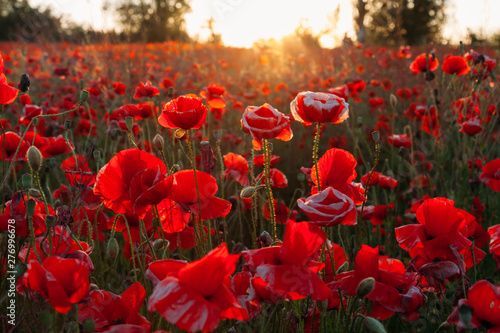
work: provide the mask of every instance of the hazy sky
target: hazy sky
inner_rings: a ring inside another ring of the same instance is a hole
[[[292,33],[303,17],[316,33],[328,24],[328,15],[340,4],[340,19],[337,30],[337,34],[340,39],[346,32],[354,38],[352,18],[351,0],[200,0],[191,0],[192,12],[186,16],[187,30],[192,35],[207,36],[208,32],[203,27],[209,17],[213,15],[216,21],[216,31],[221,34],[225,44],[235,46],[251,46],[254,41],[260,38],[280,38],[285,35]],[[456,42],[465,37],[468,28],[488,34],[493,32],[500,31],[500,0],[448,0],[448,21],[444,29],[444,35]],[[101,10],[104,0],[31,0],[32,4],[50,5],[59,13],[65,15],[70,19],[79,23],[92,26],[97,29],[106,29],[114,26],[114,17],[104,14]],[[331,44],[332,40],[324,39],[324,44]]]

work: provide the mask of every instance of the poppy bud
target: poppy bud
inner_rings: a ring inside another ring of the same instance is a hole
[[[381,322],[376,319],[371,317],[365,316],[363,322],[368,331],[378,333],[386,333],[386,331],[384,327]]]
[[[158,134],[157,133],[153,139],[153,144],[155,148],[159,151],[162,151],[164,148],[164,144],[165,146],[164,140],[162,136]]]
[[[127,117],[125,118],[126,126],[129,132],[132,132],[134,121],[133,123],[133,118],[131,117]]]
[[[349,267],[349,263],[346,261],[337,269],[336,274],[339,274],[343,272],[347,271],[348,267]]]
[[[242,189],[240,193],[240,197],[243,199],[250,198],[254,195],[256,189],[254,188],[256,187],[248,186]]]
[[[28,199],[27,203],[26,204],[26,210],[27,214],[29,217],[33,216],[36,208],[36,201],[33,199]]]
[[[358,285],[356,292],[358,297],[364,297],[370,293],[374,289],[375,283],[375,279],[371,277],[368,277],[361,281]]]
[[[153,247],[155,250],[159,250],[163,249],[163,248],[165,244],[166,243],[162,240],[164,239],[156,239],[153,243]]]
[[[47,228],[49,228],[55,225],[56,223],[56,217],[53,215],[47,215],[45,221],[45,225],[46,223]]]
[[[396,96],[394,94],[390,94],[390,103],[393,108],[396,107],[398,101]]]
[[[297,175],[297,179],[301,182],[302,182],[306,180],[306,176],[302,173],[300,173]]]
[[[114,259],[118,256],[119,250],[118,243],[117,241],[114,237],[109,239],[106,251],[109,258]]]
[[[50,313],[51,312],[46,311],[39,314],[39,320],[43,327],[48,327],[52,326],[52,317]]]
[[[88,91],[84,90],[83,89],[80,95],[79,102],[79,104],[83,104],[88,98],[90,94],[89,93]]]
[[[94,152],[93,150],[93,155],[96,160],[100,160],[101,156],[101,152],[99,150],[95,150]]]
[[[25,188],[29,188],[31,186],[32,182],[32,176],[29,174],[23,174],[21,178],[21,183],[24,189]]]
[[[95,324],[94,319],[90,318],[86,318],[82,323],[82,327],[84,332],[89,333],[94,332],[95,330]]]
[[[39,190],[34,188],[31,188],[28,190],[29,196],[36,198],[41,198],[41,194]]]
[[[24,274],[27,270],[27,267],[25,263],[23,262],[19,262],[15,267],[15,276],[16,280],[20,277],[24,275]]]
[[[375,131],[371,133],[372,137],[375,142],[376,143],[378,144],[380,140],[380,132],[376,131]]]
[[[97,290],[99,289],[97,285],[93,283],[90,283],[89,288],[90,291]]]
[[[266,231],[265,231],[259,236],[258,240],[261,246],[259,247],[266,247],[271,246],[271,245],[273,242],[273,240],[269,233]]]
[[[25,74],[22,74],[19,82],[18,85],[19,90],[23,93],[25,93],[29,91],[30,83],[30,78],[28,74],[24,73]]]
[[[38,148],[34,146],[32,146],[28,149],[27,154],[28,164],[29,164],[32,170],[36,172],[40,170],[42,162],[42,156]]]

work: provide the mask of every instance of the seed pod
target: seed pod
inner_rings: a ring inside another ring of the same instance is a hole
[[[390,104],[393,108],[396,107],[398,101],[396,96],[394,94],[390,94]]]
[[[371,133],[372,137],[375,142],[375,143],[379,143],[380,139],[380,133],[381,132],[375,131]]]
[[[28,149],[27,154],[28,164],[29,164],[32,170],[38,172],[41,168],[42,160],[42,156],[38,148],[34,146],[32,146]]]
[[[132,117],[127,117],[125,118],[126,126],[129,132],[132,132],[134,122]]]
[[[89,95],[90,95],[88,91],[84,90],[83,89],[80,95],[79,102],[79,104],[83,104],[89,97]]]
[[[33,216],[36,209],[36,202],[35,200],[30,198],[30,199],[27,200],[26,205],[26,210],[27,214],[29,217]]]
[[[55,225],[57,220],[56,221],[56,217],[53,215],[47,215],[45,219],[45,223],[47,227],[48,228],[49,228]]]

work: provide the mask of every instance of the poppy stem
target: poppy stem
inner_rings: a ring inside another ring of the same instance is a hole
[[[198,201],[199,219],[198,223],[203,228],[203,221],[201,215],[201,201],[197,176],[196,161],[192,146],[193,143],[191,142],[189,133],[187,130],[186,135],[186,139],[190,155],[191,162],[194,173],[194,176],[197,194]],[[207,233],[208,231],[207,239],[208,237],[208,243],[209,249],[212,249],[211,238],[211,228],[209,223],[207,223],[208,228]],[[202,256],[204,255],[202,240],[200,239],[200,248]],[[203,231],[202,229],[200,233],[197,232],[200,238]],[[195,220],[195,230],[197,225]]]
[[[33,220],[32,216],[28,216],[28,222],[30,231],[31,245],[39,262],[42,263],[42,261],[38,253],[36,246],[35,233],[34,234]],[[28,258],[28,254],[27,257],[25,258]]]
[[[225,182],[224,177],[224,163],[221,150],[221,144],[222,136],[218,137],[216,141],[217,153],[219,162],[220,170],[220,178],[221,182],[220,184],[221,194],[221,198],[225,200],[224,187]],[[223,235],[224,241],[227,245],[228,243],[228,234],[226,217],[224,215],[223,220]]]
[[[273,193],[272,192],[270,174],[270,165],[271,155],[269,147],[268,139],[263,139],[264,158],[265,176],[266,187],[268,196],[268,203],[270,215],[271,226],[272,236],[275,241],[277,237],[276,224]]]
[[[321,126],[320,122],[316,122],[316,132],[314,140],[313,153],[313,159],[316,175],[318,192],[322,191],[321,190],[320,180],[318,162],[318,158],[319,142],[320,138]]]

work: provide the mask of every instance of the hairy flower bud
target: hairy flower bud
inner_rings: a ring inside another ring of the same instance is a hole
[[[29,164],[32,170],[38,172],[41,168],[42,160],[42,156],[38,148],[34,146],[32,146],[28,149],[27,154],[28,164]]]
[[[358,285],[356,292],[358,297],[364,297],[370,293],[374,289],[375,285],[375,279],[371,277],[368,277],[361,281]]]
[[[106,253],[109,258],[114,259],[118,256],[119,250],[119,248],[117,240],[114,238],[110,238],[107,245]]]
[[[165,143],[163,138],[160,134],[156,134],[154,138],[153,139],[153,144],[155,148],[159,151],[162,151],[164,148]]]

